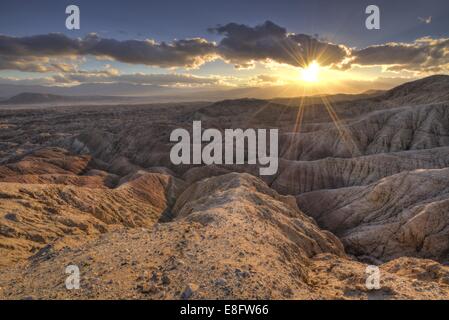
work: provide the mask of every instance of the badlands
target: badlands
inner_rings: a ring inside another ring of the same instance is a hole
[[[449,299],[449,76],[440,75],[410,82],[385,92],[334,101],[332,97],[317,98],[264,100],[246,99],[191,103],[131,105],[96,105],[18,108],[13,105],[0,106],[0,299]],[[193,121],[201,120],[203,128],[258,128],[279,130],[279,169],[274,176],[260,176],[258,165],[173,165],[170,160],[170,133],[177,128],[190,129]],[[80,271],[80,290],[67,290],[65,269],[68,265],[77,265]],[[380,268],[380,288],[372,290],[366,286],[368,264]]]

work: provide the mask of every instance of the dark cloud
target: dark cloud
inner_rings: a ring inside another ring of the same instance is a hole
[[[338,45],[323,41],[311,36],[303,34],[291,34],[287,37],[299,46],[299,53],[300,53],[307,66],[311,61],[315,60],[319,61],[320,65],[325,66],[335,66],[341,64],[345,59],[349,57],[351,50],[347,47],[341,44]]]
[[[90,35],[83,40],[83,47],[82,54],[88,54],[96,56],[105,56],[121,62],[136,64],[142,64],[163,67],[196,67],[213,58],[215,53],[215,45],[207,40],[200,38],[181,40],[176,40],[170,43],[163,42],[159,43],[149,40],[132,40],[120,41],[113,39],[104,39],[100,38],[96,35]]]
[[[76,39],[72,39],[60,34],[49,34],[45,35],[39,35],[27,37],[13,37],[0,35],[0,70],[11,69],[23,71],[38,72],[62,71],[69,69],[68,65],[63,63],[52,61],[52,58],[65,57],[78,54],[81,48],[80,41]]]
[[[0,36],[0,69],[14,69],[22,71],[44,72],[57,71],[58,65],[47,65],[45,60],[54,57],[64,57],[88,55],[108,58],[126,63],[141,64],[163,67],[195,67],[213,58],[215,50],[215,45],[203,39],[198,38],[183,40],[177,40],[170,43],[163,42],[159,43],[149,40],[134,40],[120,41],[113,39],[103,39],[94,34],[89,35],[82,39],[73,39],[61,34],[47,34],[20,38],[16,37]]]
[[[224,36],[218,46],[218,52],[225,59],[239,67],[247,67],[252,65],[254,61],[259,61],[270,60],[295,66],[304,66],[314,60],[319,60],[321,65],[334,65],[342,62],[344,58],[348,55],[349,49],[343,46],[321,41],[308,35],[288,33],[286,29],[277,25],[270,21],[264,23],[253,27],[241,24],[231,23],[225,25],[210,29],[210,31]]]
[[[389,43],[381,45],[372,46],[353,52],[353,58],[352,63],[362,65],[386,65],[388,70],[395,71],[409,70],[410,71],[435,72],[447,70],[449,62],[449,39],[441,39],[421,38],[412,43]]]
[[[61,34],[51,33],[53,34],[31,36],[27,37],[13,37],[0,35],[0,55],[12,57],[23,57],[28,56],[39,57],[60,56],[75,55],[80,53],[82,46],[82,41],[78,39],[73,39]]]

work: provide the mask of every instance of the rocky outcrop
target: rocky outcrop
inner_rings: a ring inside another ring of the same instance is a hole
[[[425,104],[445,101],[449,101],[449,77],[446,75],[435,75],[400,85],[388,91],[379,97],[382,98],[380,99],[389,101],[393,105],[416,104]]]
[[[299,205],[305,212],[315,218],[322,227],[335,233],[342,241],[349,252],[359,256],[364,255],[372,256],[384,260],[388,260],[403,256],[411,256],[444,260],[448,260],[449,243],[449,168],[443,169],[424,169],[403,172],[383,179],[367,186],[354,187],[331,190],[323,190],[306,193],[297,197]]]
[[[313,220],[298,210],[293,198],[279,195],[259,179],[247,174],[230,173],[195,183],[180,195],[173,210],[172,220],[146,229],[117,230],[76,248],[56,250],[51,246],[30,259],[28,263],[6,269],[0,274],[0,298],[78,298],[197,299],[307,299],[328,298],[353,299],[436,298],[449,297],[449,288],[446,284],[449,268],[430,261],[408,261],[408,268],[417,265],[420,271],[414,274],[402,274],[400,266],[405,262],[393,263],[381,267],[382,290],[371,291],[365,286],[366,276],[366,265],[351,259],[344,254],[340,241],[330,233],[319,229]],[[81,275],[79,290],[67,290],[64,285],[65,276],[64,271],[67,265],[78,265]],[[437,272],[430,278],[431,270]]]
[[[449,167],[449,147],[438,148],[377,154],[351,158],[328,158],[312,161],[292,161],[284,160],[280,162],[279,174],[271,181],[270,186],[281,193],[297,195],[303,193],[323,189],[334,189],[355,186],[360,186],[369,184],[384,178],[404,171],[408,171],[416,169],[435,169]]]
[[[94,169],[89,170],[82,175],[87,162],[86,156],[77,157],[62,151],[42,150],[35,154],[27,156],[18,162],[0,168],[2,175],[0,179],[0,266],[23,260],[48,244],[56,241],[61,244],[91,239],[118,226],[137,227],[148,227],[158,221],[174,203],[175,199],[185,187],[184,182],[167,174],[138,171],[116,180],[114,188],[107,187],[108,174]]]

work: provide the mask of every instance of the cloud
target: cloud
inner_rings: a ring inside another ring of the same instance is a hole
[[[26,72],[50,72],[55,70],[51,66],[47,66],[45,60],[38,59],[34,59],[30,60],[25,58],[16,57],[0,56],[0,70],[16,70]]]
[[[195,68],[215,59],[220,59],[233,64],[238,68],[251,68],[257,63],[274,63],[285,64],[296,67],[303,67],[316,59],[321,65],[336,69],[344,70],[355,66],[382,66],[384,70],[395,72],[406,71],[417,73],[449,71],[449,39],[420,38],[410,43],[395,42],[375,45],[360,49],[350,48],[343,44],[335,44],[317,37],[299,33],[291,33],[284,28],[270,21],[255,26],[233,23],[217,26],[209,30],[223,38],[217,43],[201,38],[183,39],[170,42],[157,42],[153,40],[121,40],[102,38],[96,34],[90,34],[83,38],[71,38],[61,34],[53,34],[18,37],[0,35],[0,70],[14,70],[45,73],[51,72],[64,74],[60,80],[73,81],[102,81],[106,78],[127,81],[125,76],[106,74],[89,74],[79,70],[77,63],[82,58],[92,56],[98,59],[112,60],[130,64],[140,64],[165,68],[183,67],[188,68]],[[148,81],[143,74],[138,77],[134,75],[133,81]],[[190,78],[191,83],[195,84],[199,79]],[[182,83],[188,83],[181,79],[176,79]]]
[[[138,73],[120,74],[119,71],[108,66],[103,70],[78,71],[71,73],[60,73],[46,77],[28,78],[0,77],[0,84],[31,85],[50,85],[71,86],[81,84],[97,84],[101,83],[106,84],[123,84],[146,85],[170,87],[198,87],[225,86],[230,85],[226,82],[230,80],[225,77],[214,76],[204,77],[187,74],[172,73],[164,74],[150,74]]]
[[[54,85],[55,81],[53,77],[49,77],[29,78],[21,78],[21,79],[9,77],[0,77],[0,85],[46,85],[44,86],[50,85]]]
[[[209,29],[212,32],[224,36],[218,45],[218,54],[224,59],[231,63],[235,64],[237,68],[245,68],[253,66],[255,61],[265,61],[270,60],[281,63],[302,67],[314,60],[319,60],[323,66],[340,64],[349,53],[349,49],[344,46],[322,41],[308,35],[288,33],[286,29],[277,25],[270,21],[266,21],[265,23],[252,27],[242,24],[231,23],[213,28]]]
[[[248,83],[253,86],[268,86],[281,84],[281,79],[277,76],[266,74],[260,74],[258,75],[253,77],[249,79]]]
[[[62,34],[55,33],[44,35],[39,35],[24,37],[13,37],[2,35],[0,35],[0,54],[4,56],[16,56],[20,57],[29,56],[42,57],[68,55],[75,55],[80,52],[82,45],[82,41],[78,39],[72,39]]]
[[[215,44],[201,38],[178,40],[168,43],[164,42],[158,43],[152,40],[131,40],[121,41],[113,39],[103,39],[95,34],[91,34],[82,39],[73,39],[61,34],[48,34],[25,37],[13,37],[0,35],[0,69],[13,69],[22,71],[43,72],[55,71],[62,66],[48,64],[49,58],[59,58],[91,55],[100,58],[106,58],[122,62],[134,64],[141,64],[168,68],[173,67],[182,67],[193,68],[215,58]]]
[[[201,38],[197,38],[181,40],[176,40],[170,43],[163,42],[159,43],[152,40],[132,40],[120,41],[113,39],[102,39],[93,33],[82,40],[82,49],[81,54],[88,54],[101,57],[104,56],[122,62],[136,64],[140,64],[170,68],[171,67],[187,67],[192,68],[197,67],[208,61],[215,59],[215,44],[206,40]]]
[[[73,72],[75,69],[75,65],[64,62],[57,58],[39,57],[30,57],[8,56],[4,56],[0,55],[0,70],[17,70],[25,72],[37,72],[41,73],[50,72]]]
[[[353,64],[369,66],[370,65],[380,65],[385,66],[388,71],[400,71],[435,72],[449,70],[448,66],[449,62],[449,39],[434,39],[426,37],[418,39],[411,43],[390,43],[372,46],[353,52],[353,58],[351,62]]]
[[[65,74],[62,73],[54,77],[56,82],[70,83],[74,84],[81,83],[121,83],[166,86],[200,86],[217,85],[221,83],[221,79],[218,77],[201,77],[188,74],[178,74],[174,73],[166,74],[146,74],[142,73],[122,74],[121,74],[107,70],[103,71],[94,71],[86,72],[84,71],[75,73]]]
[[[257,75],[254,79],[258,81],[267,82],[277,82],[279,79],[279,77],[271,75],[263,74]]]
[[[344,46],[322,41],[308,35],[288,33],[286,29],[269,21],[255,27],[232,23],[209,30],[223,36],[223,38],[218,45],[203,38],[198,38],[175,40],[169,43],[150,40],[121,40],[102,38],[95,34],[90,34],[83,38],[70,38],[62,34],[52,34],[23,37],[0,36],[0,69],[13,69],[23,71],[40,72],[61,71],[69,66],[58,63],[48,63],[52,60],[90,55],[101,59],[108,59],[133,64],[141,64],[166,68],[179,67],[194,68],[219,57],[234,64],[240,68],[247,68],[253,66],[256,61],[263,62],[268,60],[295,66],[303,66],[318,58],[322,65],[332,65],[340,63],[349,53],[349,49]]]

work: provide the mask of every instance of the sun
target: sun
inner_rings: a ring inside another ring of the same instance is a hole
[[[312,61],[308,66],[304,67],[301,71],[301,79],[306,82],[318,82],[319,78],[319,74],[320,68],[319,64],[315,61]]]

